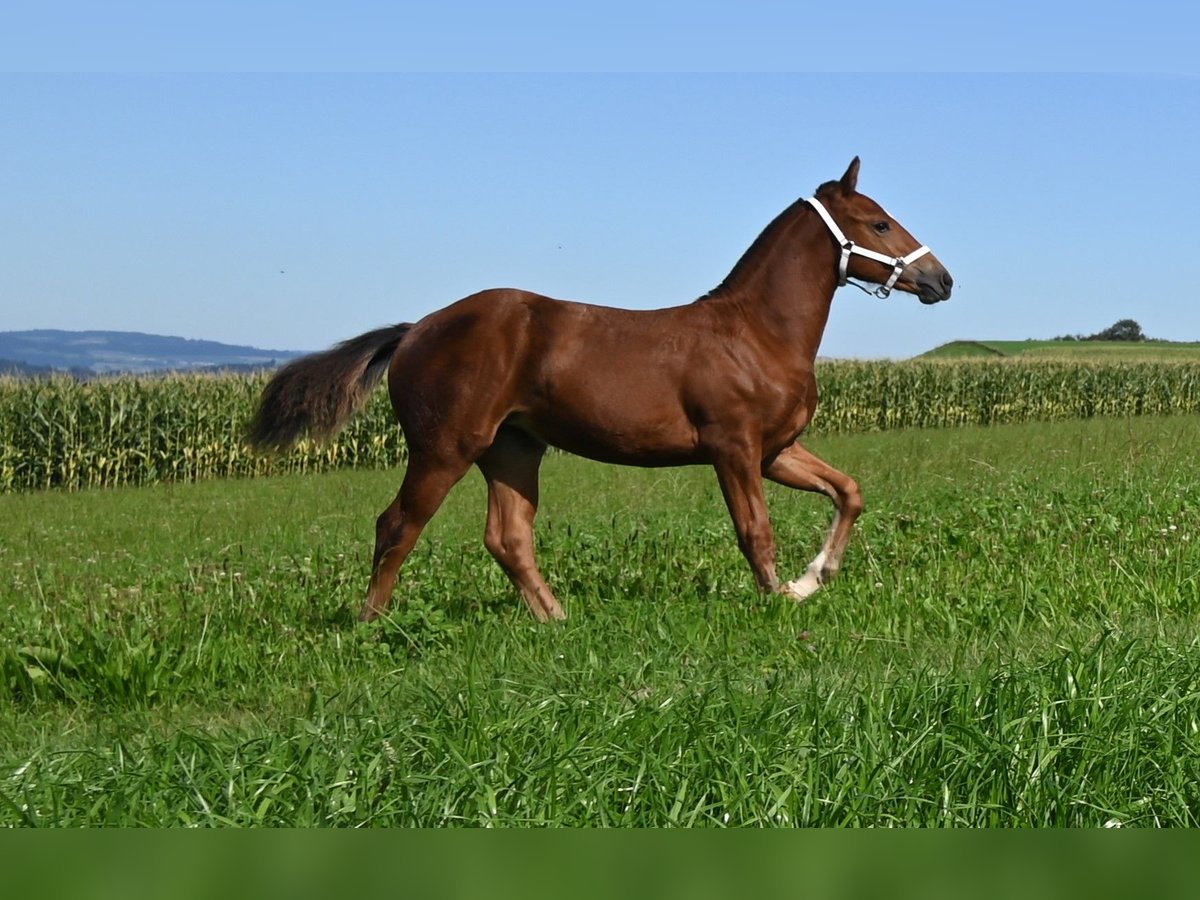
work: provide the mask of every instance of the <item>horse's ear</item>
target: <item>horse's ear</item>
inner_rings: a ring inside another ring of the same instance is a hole
[[[860,160],[858,156],[855,156],[839,182],[843,190],[848,193],[853,193],[856,189],[857,182],[860,165]]]

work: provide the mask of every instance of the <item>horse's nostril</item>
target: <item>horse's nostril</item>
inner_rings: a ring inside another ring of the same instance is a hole
[[[954,280],[948,271],[943,271],[941,278],[941,283],[944,288],[948,290],[953,287]]]

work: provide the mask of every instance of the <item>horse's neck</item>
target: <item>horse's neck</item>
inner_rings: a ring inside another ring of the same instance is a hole
[[[837,286],[837,251],[824,225],[807,204],[796,204],[764,231],[734,268],[718,290],[721,297],[745,318],[747,326],[765,332],[769,337],[788,343],[801,357],[811,361],[815,358],[830,311],[833,296]]]

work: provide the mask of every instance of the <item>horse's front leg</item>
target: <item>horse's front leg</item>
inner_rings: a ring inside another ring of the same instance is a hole
[[[781,589],[775,566],[776,554],[773,533],[767,509],[760,471],[753,453],[743,453],[725,457],[714,463],[720,486],[736,531],[739,546],[750,565],[760,589],[767,593]]]
[[[835,505],[835,514],[823,547],[798,579],[786,583],[779,589],[800,602],[831,580],[839,569],[855,521],[863,510],[862,492],[853,478],[831,467],[797,442],[785,449],[763,467],[763,474],[775,482],[798,489],[822,493],[829,497]]]

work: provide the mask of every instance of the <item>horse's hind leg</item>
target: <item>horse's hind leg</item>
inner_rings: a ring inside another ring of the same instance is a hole
[[[829,581],[837,572],[848,543],[854,523],[863,509],[862,495],[857,484],[853,478],[831,467],[798,443],[793,443],[767,464],[763,470],[765,476],[778,483],[798,489],[822,493],[830,497],[835,506],[835,515],[823,546],[799,579],[785,583],[779,590],[799,600],[803,600]]]
[[[533,551],[533,525],[538,503],[538,471],[545,447],[540,441],[513,427],[500,428],[493,445],[476,461],[488,484],[488,511],[485,535],[485,545],[517,588],[530,611],[540,621],[565,619],[565,614],[537,568]]]
[[[454,462],[430,459],[420,455],[412,455],[409,461],[400,491],[395,499],[379,517],[376,524],[376,539],[371,580],[366,601],[360,614],[361,621],[371,621],[386,611],[391,599],[399,570],[415,544],[422,530],[440,506],[449,491],[471,465],[468,461]]]

